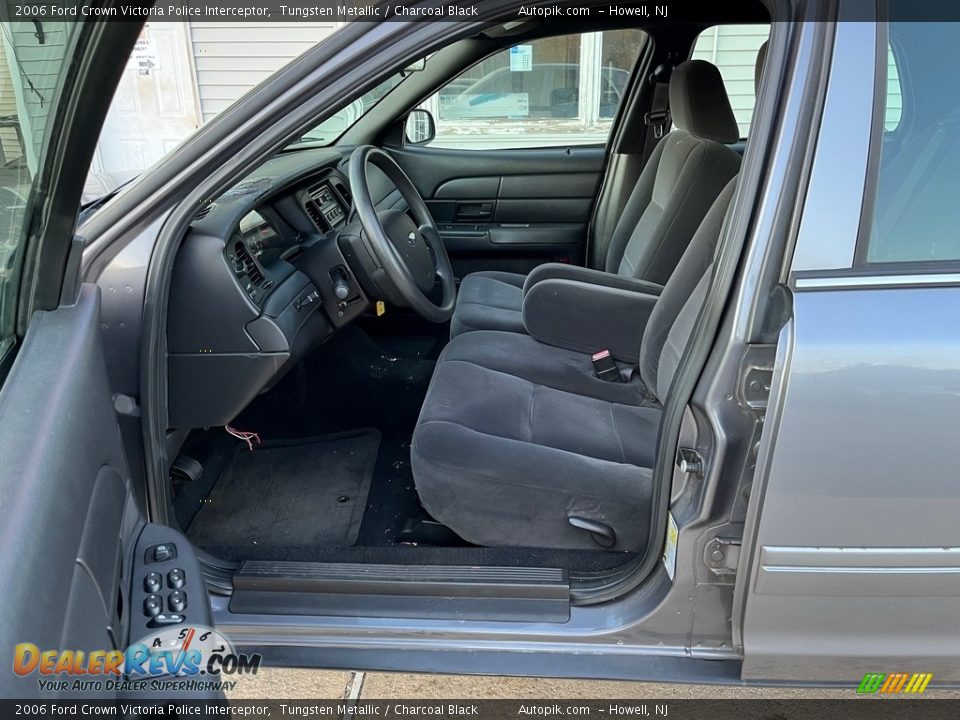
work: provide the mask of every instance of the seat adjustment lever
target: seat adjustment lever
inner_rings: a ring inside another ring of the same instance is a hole
[[[616,543],[616,533],[612,528],[600,522],[577,516],[570,516],[568,519],[569,524],[574,527],[588,532],[596,543],[604,548],[612,548]]]

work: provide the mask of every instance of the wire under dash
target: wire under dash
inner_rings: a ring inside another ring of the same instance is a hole
[[[261,441],[258,433],[249,431],[244,431],[234,428],[229,425],[225,425],[224,428],[227,433],[246,442],[250,451],[254,451],[254,444],[260,445]]]

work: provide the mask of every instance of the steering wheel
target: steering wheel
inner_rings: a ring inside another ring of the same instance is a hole
[[[349,163],[349,177],[355,208],[367,240],[386,276],[404,302],[430,322],[441,323],[450,319],[454,309],[456,297],[455,279],[449,259],[438,230],[423,200],[411,181],[391,156],[377,147],[366,145],[355,149]],[[405,201],[415,221],[404,211],[399,209],[377,210],[372,197],[369,170],[371,166],[378,167],[394,185]],[[439,277],[443,297],[438,304],[429,298]]]

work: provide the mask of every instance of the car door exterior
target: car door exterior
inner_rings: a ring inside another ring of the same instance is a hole
[[[960,243],[957,239],[956,189],[960,180],[960,124],[955,120],[959,97],[946,54],[960,39],[955,23],[893,22],[886,24],[854,22],[838,24],[823,120],[788,281],[793,300],[793,315],[781,333],[744,550],[750,576],[740,591],[742,615],[735,614],[743,646],[743,680],[859,684],[867,673],[932,673],[932,685],[960,682],[956,640],[960,634],[960,488],[951,458],[960,410]]]

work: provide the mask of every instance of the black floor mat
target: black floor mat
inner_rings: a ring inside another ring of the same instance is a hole
[[[405,523],[429,517],[419,504],[410,467],[408,446],[436,361],[444,342],[441,336],[371,336],[355,325],[341,330],[316,352],[294,368],[273,390],[258,397],[233,424],[240,429],[257,431],[264,438],[292,438],[314,436],[356,427],[376,427],[382,434],[381,448],[368,501],[368,509],[357,540],[358,545],[390,545],[395,543]]]
[[[187,534],[194,543],[205,549],[225,545],[237,546],[336,547],[350,546],[356,541],[366,506],[380,443],[380,433],[373,428],[301,440],[268,442],[251,452],[244,446],[232,455],[209,496],[193,520]]]

